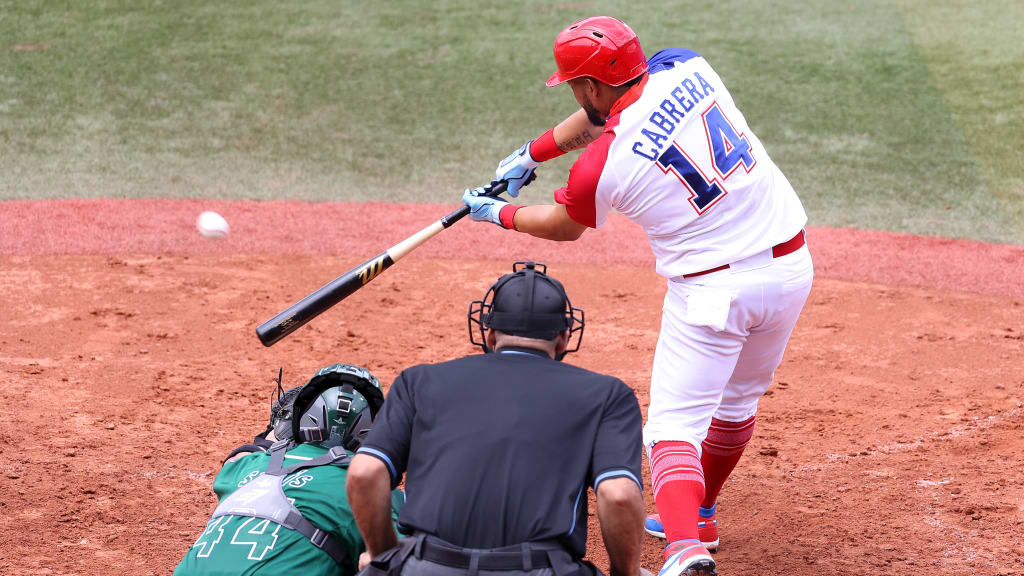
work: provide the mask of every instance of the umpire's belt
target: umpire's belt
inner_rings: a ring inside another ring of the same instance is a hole
[[[544,542],[531,542],[518,545],[489,549],[468,549],[455,546],[439,538],[427,535],[424,539],[418,557],[423,560],[454,568],[472,570],[476,563],[475,570],[491,570],[496,571],[519,570],[528,571],[552,566],[548,551],[563,550],[561,544]]]
[[[790,239],[771,248],[773,258],[779,258],[791,254],[805,245],[805,231],[801,230],[797,235]],[[731,265],[727,264],[721,266],[702,271],[685,274],[677,278],[691,278],[729,269]]]

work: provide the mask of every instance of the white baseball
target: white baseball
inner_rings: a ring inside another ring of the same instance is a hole
[[[196,225],[198,230],[204,237],[213,238],[224,238],[229,234],[230,228],[228,223],[220,214],[210,211],[205,211],[200,214],[197,220]]]

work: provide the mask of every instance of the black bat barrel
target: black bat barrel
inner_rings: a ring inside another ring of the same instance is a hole
[[[260,341],[265,346],[269,347],[347,297],[372,280],[394,263],[386,251],[335,279],[262,324],[256,330]]]
[[[359,289],[394,264],[392,257],[385,251],[335,279],[262,324],[257,329],[257,335],[264,346],[271,346]],[[443,228],[447,228],[470,213],[470,206],[464,205],[439,220]],[[507,189],[507,181],[495,181],[486,186],[483,194],[496,197]],[[529,182],[536,176],[531,174]]]

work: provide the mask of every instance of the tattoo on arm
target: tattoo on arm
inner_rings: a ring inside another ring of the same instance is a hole
[[[566,141],[557,144],[559,149],[563,152],[568,152],[585,146],[594,140],[594,135],[592,135],[589,129],[584,129],[583,131]]]

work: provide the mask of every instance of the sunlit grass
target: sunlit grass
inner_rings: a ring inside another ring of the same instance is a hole
[[[572,20],[599,12],[624,18],[639,33],[648,54],[665,47],[688,47],[704,54],[727,83],[754,130],[800,192],[814,225],[836,225],[1021,243],[1021,140],[1020,51],[1010,18],[1001,24],[1004,33],[990,34],[990,18],[957,16],[975,9],[975,4],[946,2],[934,13],[922,3],[889,0],[796,2],[709,1],[651,5],[628,2],[563,3],[535,2],[225,2],[5,2],[0,6],[0,199],[105,196],[203,196],[224,198],[457,202],[462,188],[488,182],[498,159],[573,111],[575,103],[565,87],[546,89],[542,84],[553,68],[551,45],[555,34]],[[527,202],[549,202],[551,190],[563,183],[572,157],[552,161],[523,196]]]

